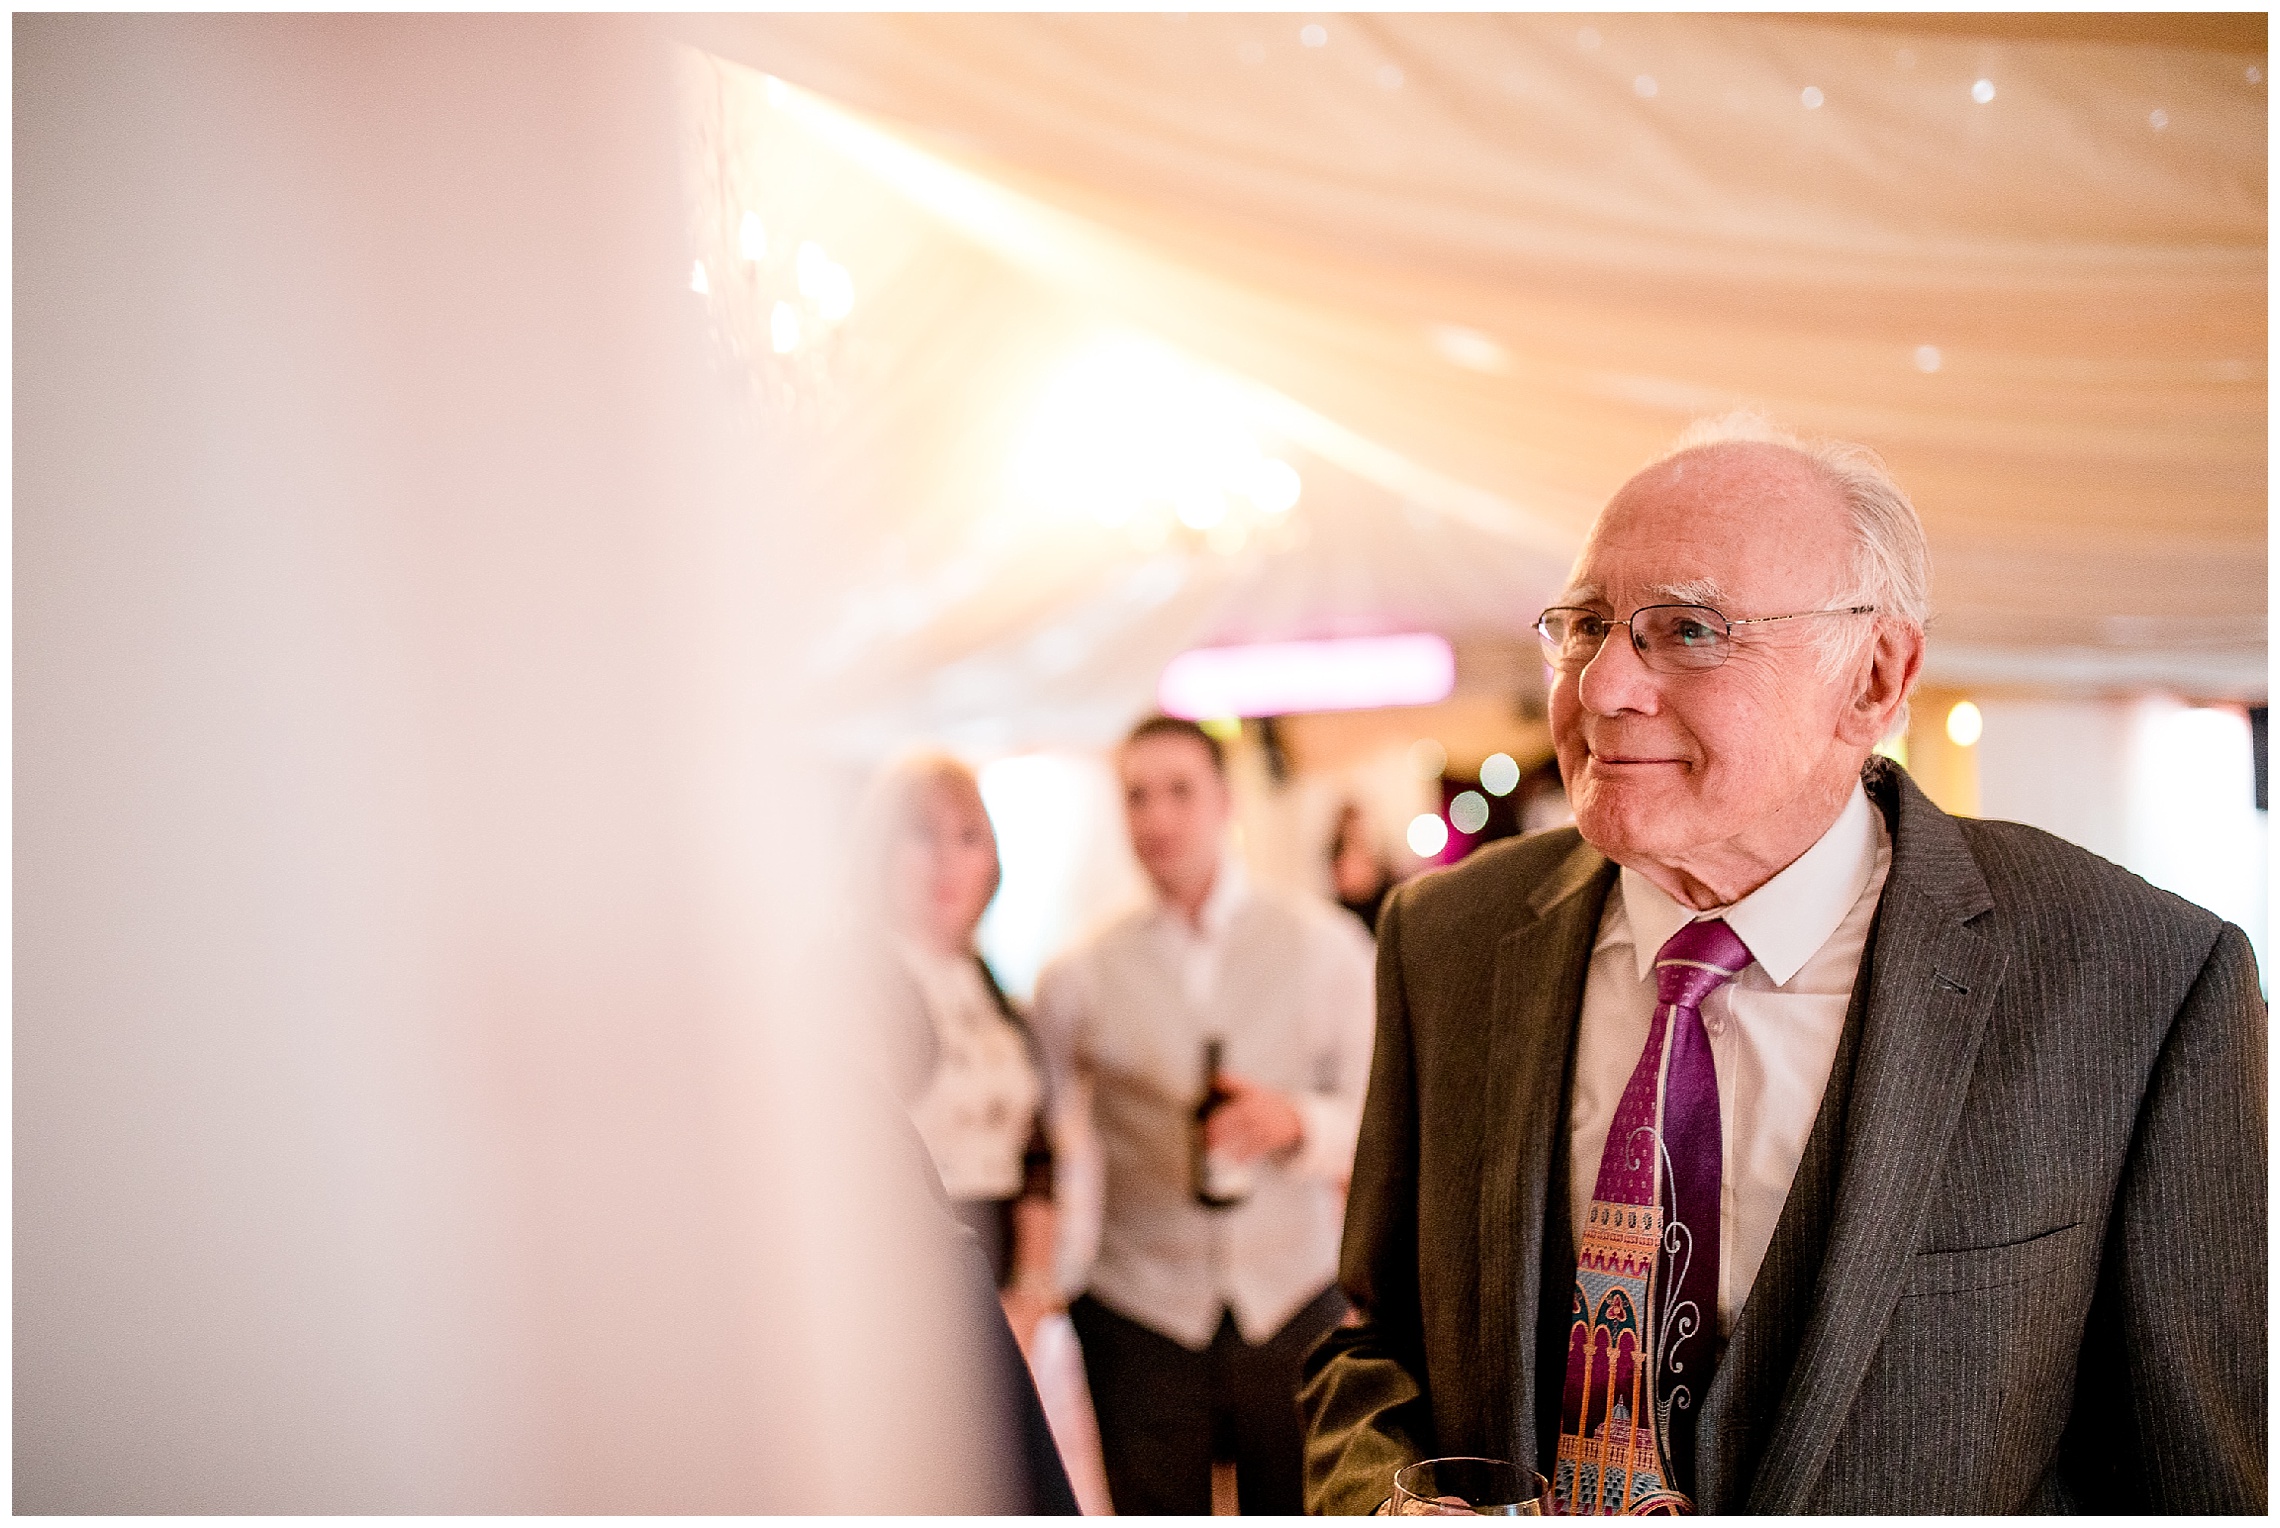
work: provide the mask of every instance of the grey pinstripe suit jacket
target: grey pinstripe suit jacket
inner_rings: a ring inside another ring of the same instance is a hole
[[[1705,1407],[1696,1494],[1705,1509],[1779,1512],[2265,1510],[2266,1011],[2241,931],[2075,847],[2028,827],[1947,817],[1883,759],[1863,773],[1894,834],[1891,870],[1854,998],[1845,1047],[1772,1248],[1737,1323]],[[1401,889],[1381,917],[1377,1048],[1346,1223],[1341,1280],[1360,1317],[1310,1356],[1304,1392],[1309,1510],[1369,1512],[1401,1463],[1450,1453],[1543,1459],[1558,1383],[1538,1355],[1564,1356],[1567,1249],[1563,1109],[1584,972],[1614,868],[1569,829],[1495,846]]]

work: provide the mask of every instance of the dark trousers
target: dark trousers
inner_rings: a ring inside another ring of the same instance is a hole
[[[1344,1297],[1334,1285],[1315,1298],[1266,1342],[1255,1347],[1245,1341],[1226,1312],[1209,1349],[1196,1353],[1086,1296],[1073,1303],[1069,1313],[1081,1342],[1112,1501],[1117,1514],[1210,1515],[1213,1458],[1234,1459],[1240,1509],[1247,1514],[1300,1514],[1302,1429],[1296,1402],[1303,1356],[1346,1312]]]

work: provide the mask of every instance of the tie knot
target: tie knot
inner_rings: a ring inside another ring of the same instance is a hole
[[[1752,958],[1747,946],[1723,919],[1710,919],[1686,924],[1663,945],[1657,955],[1655,971],[1660,1002],[1697,1011],[1706,995],[1745,970]]]

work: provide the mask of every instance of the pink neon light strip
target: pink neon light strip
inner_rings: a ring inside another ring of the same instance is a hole
[[[1454,658],[1449,644],[1437,635],[1418,633],[1389,636],[1264,644],[1191,650],[1175,658],[1165,669],[1158,686],[1158,703],[1167,714],[1186,718],[1249,717],[1429,704],[1445,699],[1454,685]]]

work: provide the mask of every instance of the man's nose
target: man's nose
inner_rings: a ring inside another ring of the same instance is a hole
[[[1622,711],[1653,713],[1659,706],[1658,676],[1647,667],[1634,645],[1629,626],[1611,627],[1599,650],[1577,676],[1577,697],[1585,709],[1595,714],[1612,715]]]

